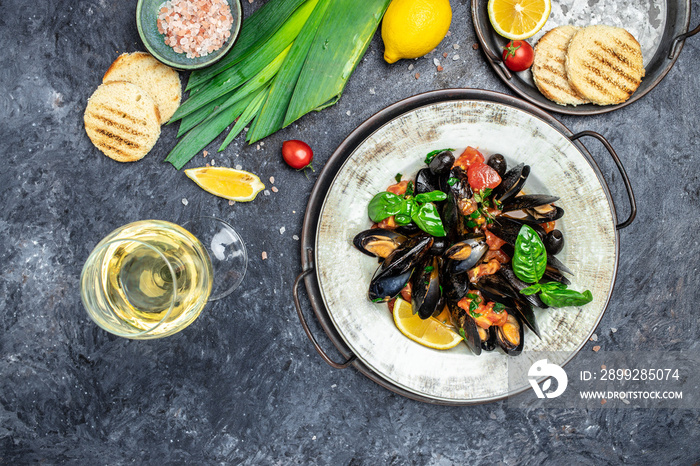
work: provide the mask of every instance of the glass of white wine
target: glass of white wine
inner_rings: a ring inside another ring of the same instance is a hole
[[[207,302],[225,297],[237,288],[245,274],[248,259],[245,247],[236,231],[227,223],[214,217],[200,217],[181,226],[163,220],[144,220],[122,226],[105,237],[91,252],[81,272],[81,298],[90,318],[102,328],[116,335],[133,339],[153,339],[171,335],[185,328],[197,318]]]

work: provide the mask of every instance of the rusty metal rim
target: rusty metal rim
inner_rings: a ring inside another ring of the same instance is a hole
[[[296,309],[305,331],[318,353],[331,367],[340,368],[352,366],[364,375],[386,389],[410,399],[433,404],[462,406],[498,401],[525,391],[527,387],[509,394],[491,398],[468,400],[450,400],[433,398],[412,392],[390,382],[372,370],[353,354],[335,327],[324,305],[314,265],[314,252],[318,223],[326,196],[339,170],[357,146],[383,125],[406,112],[433,103],[455,100],[478,100],[505,104],[527,112],[539,118],[561,133],[575,145],[595,172],[608,201],[613,219],[617,219],[615,206],[607,184],[599,167],[588,151],[578,139],[582,134],[576,135],[560,122],[541,109],[521,99],[497,92],[477,89],[446,89],[423,93],[402,100],[378,112],[361,124],[345,139],[327,161],[312,190],[304,217],[301,239],[301,260],[302,270],[295,282],[293,291]],[[298,287],[303,282],[316,319],[340,355],[345,359],[345,363],[334,363],[317,342],[303,313],[298,294]],[[619,229],[626,227],[635,218],[636,210],[633,194],[623,167],[616,161],[621,171],[630,196],[631,210],[629,218],[618,225],[615,234],[615,258],[612,285],[601,313],[587,338],[574,350],[564,364],[568,363],[580,350],[597,327],[608,306],[616,281],[619,259]]]
[[[473,26],[486,60],[505,84],[521,97],[534,104],[549,111],[561,114],[576,115],[596,115],[613,111],[629,105],[643,97],[659,84],[671,69],[679,57],[683,47],[685,39],[700,32],[700,26],[689,32],[691,9],[690,0],[680,1],[674,5],[676,13],[675,17],[681,19],[676,21],[668,21],[662,42],[647,67],[647,74],[638,90],[625,102],[617,105],[601,106],[590,104],[580,105],[575,107],[558,105],[544,97],[538,90],[511,73],[502,63],[499,53],[494,52],[489,39],[498,36],[492,31],[486,10],[487,0],[471,0],[471,10]],[[506,39],[501,38],[505,44]],[[672,2],[668,2],[669,8]]]

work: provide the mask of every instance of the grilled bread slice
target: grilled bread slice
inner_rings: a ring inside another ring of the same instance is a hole
[[[89,99],[84,115],[84,122],[86,131],[93,144],[110,158],[122,162],[129,162],[141,159],[150,151],[160,135],[160,117],[158,108],[148,93],[138,86],[124,81],[115,81],[100,85]]]
[[[180,105],[182,95],[181,82],[178,72],[160,62],[148,53],[142,52],[122,54],[114,61],[103,77],[103,83],[115,81],[126,81],[137,85],[145,90],[157,104],[160,114],[162,124],[168,121]]]
[[[549,31],[539,40],[534,49],[534,61],[531,69],[534,82],[541,93],[547,98],[558,104],[574,106],[590,102],[571,87],[567,76],[565,62],[570,38],[581,28],[571,25],[563,25]]]
[[[626,101],[638,88],[645,73],[640,45],[634,37],[623,28],[601,25],[594,25],[582,29],[576,32],[569,43],[566,64],[567,76],[572,87],[580,94],[595,104],[602,105],[618,104]]]

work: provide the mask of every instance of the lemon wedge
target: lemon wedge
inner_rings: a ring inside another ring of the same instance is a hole
[[[410,339],[420,344],[433,349],[444,350],[452,348],[456,346],[462,341],[462,337],[452,329],[449,323],[449,315],[445,310],[437,317],[433,317],[423,320],[417,314],[413,314],[412,304],[400,298],[397,298],[394,305],[393,312],[394,322],[401,333]]]
[[[227,199],[239,202],[245,202],[252,201],[260,191],[265,188],[259,177],[246,171],[223,167],[200,167],[185,170],[185,174],[203,189],[212,194]]]
[[[545,24],[551,12],[551,0],[489,0],[487,7],[490,22],[497,33],[502,36],[512,40],[522,40],[530,37],[537,33]]]
[[[387,63],[393,63],[401,59],[418,58],[432,51],[442,41],[449,29],[452,17],[452,11],[449,0],[393,0],[387,9],[382,20],[381,33],[385,48],[384,58]]]

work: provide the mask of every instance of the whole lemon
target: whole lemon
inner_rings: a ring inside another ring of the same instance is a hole
[[[393,0],[386,11],[382,23],[381,33],[385,48],[384,58],[389,64],[404,58],[419,58],[432,50],[440,43],[447,33],[451,24],[452,12],[449,0]]]

